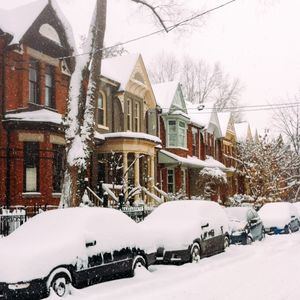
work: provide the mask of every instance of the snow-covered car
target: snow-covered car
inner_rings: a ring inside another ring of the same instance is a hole
[[[139,224],[143,229],[148,231],[148,236],[152,238],[157,249],[156,258],[156,263],[176,263],[197,262],[200,258],[210,256],[222,252],[229,244],[229,221],[226,214],[219,204],[212,201],[194,200],[179,200],[163,203],[157,208]]]
[[[265,233],[270,234],[274,234],[289,233],[294,232],[299,230],[299,217],[296,209],[291,203],[287,202],[276,202],[274,203],[268,203],[262,206],[258,213],[263,222],[264,227],[265,229]]]
[[[117,278],[123,275],[133,275],[137,266],[149,266],[155,262],[155,250],[147,241],[139,226],[127,216],[119,211],[107,208],[67,208],[46,212],[32,218],[7,237],[0,240],[0,299],[35,299],[35,297],[46,297],[52,289],[58,296],[63,297],[69,293],[71,285],[78,288],[99,282],[103,279],[110,279]]]
[[[300,224],[300,202],[296,202],[292,204],[296,209],[298,216],[299,226]]]
[[[226,207],[225,210],[227,214],[230,221],[230,242],[233,244],[250,244],[254,241],[258,240],[262,240],[264,237],[264,229],[262,221],[257,213],[253,208],[249,207]]]

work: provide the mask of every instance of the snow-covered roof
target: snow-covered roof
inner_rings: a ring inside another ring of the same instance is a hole
[[[16,8],[8,10],[0,10],[0,26],[1,30],[10,34],[14,37],[11,43],[18,43],[22,38],[26,32],[43,10],[48,4],[48,0],[40,0],[38,1],[32,2],[28,4],[20,6]]]
[[[242,123],[236,123],[234,124],[237,140],[237,141],[241,142],[245,142],[248,138],[249,123],[245,122],[240,122]]]
[[[208,155],[206,160],[201,160],[194,156],[182,157],[175,154],[166,150],[160,150],[159,153],[159,163],[176,163],[189,168],[218,168],[224,171],[229,171],[229,169],[225,167],[222,163],[209,156]],[[172,160],[169,160],[169,161],[165,159],[166,156]]]
[[[138,54],[128,54],[130,55],[126,55],[117,57],[109,58],[102,60],[101,67],[101,75],[113,80],[119,82],[120,84],[119,90],[125,90],[127,84],[134,70],[136,64],[140,55]]]
[[[152,85],[153,90],[157,103],[162,109],[164,113],[168,112],[171,106],[174,99],[175,94],[177,90],[179,83],[178,81],[170,81],[172,82],[167,82],[155,84]]]
[[[105,139],[114,138],[120,138],[137,139],[142,139],[151,141],[155,143],[161,144],[161,139],[156,136],[151,135],[146,133],[138,132],[115,132],[111,133],[108,133],[100,135]]]
[[[42,122],[47,123],[62,124],[63,118],[62,120],[63,116],[62,115],[56,112],[50,110],[44,109],[40,109],[40,110],[15,113],[9,113],[5,115],[5,120],[16,120],[28,122]]]
[[[39,0],[8,10],[0,9],[0,29],[5,32],[11,34],[13,37],[11,44],[19,43],[27,31],[45,8],[49,1],[47,0]],[[51,1],[52,6],[58,17],[62,22],[66,32],[67,37],[70,47],[75,48],[75,44],[72,29],[69,23],[62,12],[55,0]]]
[[[225,137],[227,132],[231,116],[231,112],[219,112],[217,113],[218,115],[219,123],[221,131],[222,137]]]
[[[189,101],[186,101],[187,111],[188,109],[188,114],[192,123],[198,126],[202,127],[207,128],[209,124],[211,119],[212,109],[209,108],[199,109],[199,104],[194,104]]]

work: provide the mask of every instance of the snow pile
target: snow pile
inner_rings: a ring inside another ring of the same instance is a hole
[[[258,213],[263,222],[265,228],[275,227],[283,229],[284,227],[290,223],[293,209],[291,203],[285,202],[278,202],[274,203],[268,203],[262,206]]]
[[[16,113],[9,113],[5,115],[5,119],[8,120],[18,120],[28,122],[41,122],[59,124],[59,125],[63,123],[62,115],[56,112],[54,112],[50,110],[45,109],[41,109],[41,110],[32,111]]]
[[[204,178],[211,178],[215,181],[220,183],[221,184],[225,184],[227,183],[227,179],[226,175],[223,171],[218,168],[214,168],[204,167],[200,172],[200,176]]]
[[[148,230],[149,238],[152,237],[156,247],[163,247],[167,250],[174,250],[187,249],[189,245],[191,245],[195,238],[200,237],[203,232],[202,226],[208,224],[210,225],[204,229],[207,231],[214,230],[216,236],[222,234],[222,228],[224,233],[229,231],[228,219],[222,208],[216,203],[211,201],[191,200],[181,200],[179,201],[171,201],[162,204],[158,207],[143,221],[139,224],[144,230]]]
[[[102,134],[102,136],[104,139],[111,138],[125,138],[138,139],[142,139],[152,141],[156,143],[161,143],[161,139],[156,136],[151,135],[146,133],[140,132],[114,132],[112,133]]]
[[[103,208],[85,208],[71,208],[49,211],[38,215],[32,218],[10,235],[0,240],[0,281],[11,282],[15,282],[47,276],[52,269],[59,265],[70,264],[76,265],[77,268],[86,267],[88,255],[92,255],[101,252],[111,252],[127,247],[140,247],[144,249],[152,250],[147,238],[135,222],[121,212],[113,209]],[[86,248],[85,244],[92,241],[96,241],[96,245],[92,247]],[[11,256],[14,259],[6,259]]]

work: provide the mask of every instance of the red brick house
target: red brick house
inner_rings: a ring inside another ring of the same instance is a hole
[[[160,120],[160,137],[162,141],[162,148],[159,152],[158,159],[158,180],[162,189],[166,192],[172,194],[181,194],[190,197],[200,195],[198,184],[200,170],[204,168],[217,168],[223,171],[227,171],[226,167],[217,159],[222,160],[222,150],[219,138],[221,134],[216,112],[210,110],[206,111],[199,111],[197,106],[185,101],[181,90],[181,86],[179,82],[167,82],[153,85],[153,88],[156,100],[161,109]]]
[[[36,205],[58,205],[61,189],[65,142],[63,133],[62,118],[65,112],[71,66],[70,60],[58,59],[72,54],[70,33],[65,30],[66,22],[60,12],[45,0],[41,0],[9,11],[0,11],[0,134],[0,205],[12,206],[21,205],[27,206]]]

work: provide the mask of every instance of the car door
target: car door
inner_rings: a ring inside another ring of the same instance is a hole
[[[211,231],[210,225],[208,221],[204,222],[202,222],[201,227],[201,234],[200,239],[201,253],[203,256],[207,256],[211,255],[212,251],[213,251],[212,247],[213,245],[211,241],[211,239],[214,235],[214,232]]]

